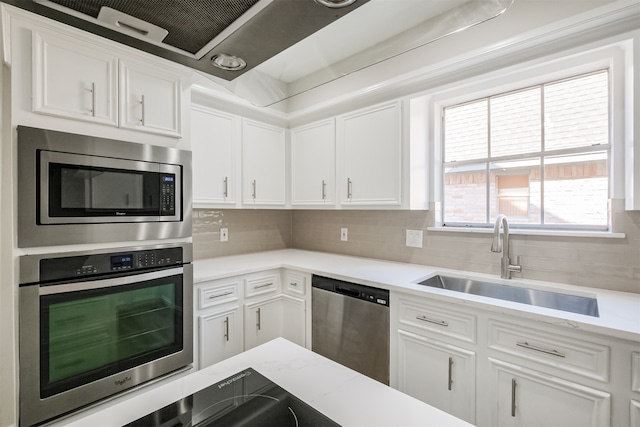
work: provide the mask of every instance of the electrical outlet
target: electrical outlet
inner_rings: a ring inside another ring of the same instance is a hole
[[[228,228],[220,228],[220,241],[223,242],[227,242],[228,240]]]
[[[341,228],[341,241],[348,241],[348,229],[346,228]]]
[[[406,229],[406,246],[410,247],[421,248],[423,247],[423,230],[412,230]]]

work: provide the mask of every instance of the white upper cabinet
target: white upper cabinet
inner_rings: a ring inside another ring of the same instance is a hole
[[[156,68],[146,63],[139,63],[128,60],[121,60],[120,67],[120,127],[139,130],[165,135],[179,137],[181,136],[181,95],[182,85],[180,76],[162,68]]]
[[[291,205],[335,206],[335,119],[331,119],[296,128],[291,130]]]
[[[397,101],[357,111],[339,117],[337,123],[337,139],[339,150],[338,158],[341,163],[341,172],[339,176],[339,198],[343,207],[368,205],[373,206],[401,206],[402,168],[401,102]]]
[[[53,36],[46,33],[33,32],[33,112],[71,119],[117,126],[117,77],[118,58],[108,51],[91,46],[63,36]]]
[[[241,125],[239,117],[204,107],[193,105],[191,109],[191,143],[194,154],[193,159],[193,203],[196,208],[209,207],[220,205],[234,205],[237,201],[237,179],[239,156]]]
[[[242,200],[245,205],[272,205],[281,206],[286,204],[286,182],[285,129],[255,121],[243,120],[242,125]]]
[[[32,111],[36,113],[93,123],[173,137],[181,137],[183,75],[173,66],[163,66],[159,60],[142,61],[110,48],[107,43],[93,43],[62,33],[37,30],[32,32]]]

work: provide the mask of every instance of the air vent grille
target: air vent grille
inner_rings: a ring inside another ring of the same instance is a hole
[[[49,0],[52,2],[92,17],[97,18],[102,6],[106,6],[168,30],[168,34],[163,42],[174,47],[193,54],[197,52],[255,4],[259,1],[257,0],[111,0]]]

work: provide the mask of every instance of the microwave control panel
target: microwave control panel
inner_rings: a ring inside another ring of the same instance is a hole
[[[98,275],[165,267],[183,264],[183,252],[181,247],[169,247],[156,249],[109,253],[53,258],[47,258],[40,260],[40,282],[63,280],[80,277],[88,277]]]
[[[175,184],[176,176],[173,174],[161,174],[161,181],[160,190],[161,204],[160,208],[161,212],[161,215],[175,215]]]

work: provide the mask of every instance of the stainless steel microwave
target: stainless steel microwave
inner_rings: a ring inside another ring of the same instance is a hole
[[[165,239],[191,236],[191,153],[187,151],[28,127],[18,126],[18,246],[23,247]]]

